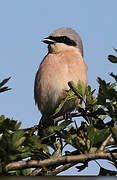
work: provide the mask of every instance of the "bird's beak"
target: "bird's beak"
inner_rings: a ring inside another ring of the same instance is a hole
[[[52,39],[49,37],[42,39],[42,43],[43,42],[47,44],[52,44],[56,42],[56,41]]]

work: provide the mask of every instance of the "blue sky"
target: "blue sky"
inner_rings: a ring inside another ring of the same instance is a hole
[[[84,49],[84,58],[88,68],[88,81],[91,86],[94,89],[98,87],[96,79],[100,76],[108,81],[113,80],[109,76],[110,71],[116,74],[117,68],[115,64],[111,64],[107,59],[108,54],[115,54],[112,48],[117,48],[117,11],[117,1],[113,0],[109,1],[105,0],[69,0],[49,0],[51,1],[43,0],[22,0],[18,1],[14,0],[1,0],[0,3],[0,81],[7,77],[11,76],[11,79],[7,85],[13,89],[0,95],[0,114],[4,114],[6,116],[22,122],[22,128],[30,127],[38,123],[40,115],[34,102],[33,93],[34,81],[36,72],[41,61],[47,52],[47,46],[41,42],[41,39],[48,36],[54,29],[61,27],[71,27],[79,33],[83,41]],[[92,169],[95,163],[91,162],[89,167],[81,174],[88,173],[90,175],[98,172],[98,167]],[[77,171],[73,170],[73,174],[77,173]],[[63,174],[69,174],[71,170],[66,173]]]

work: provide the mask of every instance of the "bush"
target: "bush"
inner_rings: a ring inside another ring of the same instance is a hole
[[[14,175],[33,176],[42,175],[46,176],[59,174],[61,172],[75,165],[78,171],[78,172],[84,170],[88,166],[88,162],[92,160],[101,159],[107,159],[113,166],[117,167],[117,124],[117,92],[116,88],[117,82],[117,76],[111,72],[110,76],[114,78],[114,83],[108,82],[98,77],[97,79],[99,86],[98,92],[96,94],[94,89],[89,86],[85,88],[83,82],[79,81],[76,87],[73,82],[69,82],[68,84],[70,88],[66,96],[63,97],[61,102],[57,109],[55,114],[48,120],[54,123],[45,128],[41,129],[37,126],[25,129],[20,128],[21,123],[16,121],[12,119],[6,118],[2,114],[0,117],[0,176],[10,175]],[[64,115],[57,116],[57,114],[61,109],[64,103],[69,99],[76,97],[77,96],[82,100],[82,104],[78,104],[76,112],[71,113],[70,117],[65,118]],[[103,168],[99,165],[100,166],[99,175],[117,175],[117,171],[110,171],[109,169]],[[4,86],[10,78],[7,78],[0,83],[0,93],[11,89]],[[117,57],[109,54],[108,59],[113,63],[117,63]],[[71,145],[75,150],[69,152],[69,146],[66,145]],[[77,117],[82,117],[81,120]],[[67,147],[67,150],[63,150]],[[51,151],[49,147],[51,147]]]

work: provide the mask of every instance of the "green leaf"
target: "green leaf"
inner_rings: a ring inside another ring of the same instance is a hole
[[[12,171],[8,171],[8,173],[7,171],[8,175],[15,176],[13,175],[17,176],[20,176],[20,171],[18,170],[14,171],[16,170]]]
[[[54,158],[52,157],[57,157],[61,156],[61,141],[59,140],[57,140],[54,144],[55,149],[51,157]]]
[[[62,132],[57,134],[62,138],[66,140],[65,141],[69,144],[73,146],[75,146],[75,139],[77,136],[77,134],[72,134],[69,132],[65,130],[62,130]]]
[[[82,96],[82,97],[84,101],[86,87],[85,86],[83,81],[79,80],[78,83],[77,87],[78,89],[79,94]]]
[[[14,132],[14,134],[12,136],[12,141],[13,145],[11,145],[15,148],[13,149],[16,149],[25,141],[26,137],[24,137],[24,132],[21,130]]]
[[[111,83],[113,84],[107,83],[106,82],[106,81],[101,79],[101,78],[98,77],[98,82],[100,85],[97,100],[98,98],[98,102],[97,103],[101,105],[105,105],[106,106],[108,104],[107,101],[108,100],[112,101],[117,99],[117,92],[114,88],[116,84],[114,83],[115,84]]]
[[[0,89],[0,93],[1,93],[5,91],[11,90],[11,88],[5,87],[1,88]]]
[[[18,130],[20,127],[21,126],[21,122],[17,122],[15,125],[15,130]]]
[[[108,87],[111,89],[113,89],[117,84],[115,81],[114,83],[113,83]]]
[[[22,122],[17,122],[16,120],[12,120],[8,118],[4,118],[6,117],[2,115],[1,117],[0,115],[0,133],[8,132],[8,130],[14,131],[18,129],[20,127],[21,123]]]
[[[117,75],[113,74],[113,72],[111,72],[110,75],[111,76],[116,80],[117,83]]]
[[[115,140],[117,141],[117,122],[116,124],[115,122],[114,127],[111,128],[111,130]]]
[[[89,109],[96,110],[97,108],[97,103],[96,105],[97,101],[97,100],[93,93],[95,92],[95,90],[91,91],[91,87],[89,85],[86,89],[86,108]]]
[[[100,143],[101,143],[108,137],[109,133],[109,129],[107,128],[102,129],[100,130],[95,128],[91,125],[87,128],[89,140],[90,140],[90,147],[94,147],[98,145]]]
[[[8,81],[11,77],[5,79],[1,82],[0,83],[0,93],[11,89],[11,88],[6,87],[8,86],[4,87],[3,87]]]
[[[3,115],[1,115],[0,118],[0,125],[2,125],[2,124],[5,120],[5,116]]]
[[[48,148],[46,144],[42,144],[41,140],[39,136],[34,135],[32,136],[31,136],[26,139],[27,141],[26,140],[26,145],[31,148],[32,148],[33,151],[39,151],[41,148],[42,150],[43,151],[46,153],[50,153],[49,152]]]
[[[70,120],[65,120],[57,126],[51,126],[43,130],[43,136],[42,140],[48,139],[50,137],[54,135],[67,127],[68,125],[72,123],[72,121]]]
[[[0,88],[8,82],[11,77],[5,79],[1,82],[0,83]]]
[[[72,120],[64,120],[60,125],[55,127],[55,128],[56,131],[60,131],[64,129],[70,124],[72,123]]]
[[[77,98],[78,98],[84,101],[86,86],[85,88],[84,82],[79,80],[77,86],[75,85],[73,81],[68,82],[68,84],[70,88],[71,89],[67,91],[67,92],[62,98],[61,102],[57,108],[54,115],[55,115],[62,110],[63,106],[66,104],[64,103],[72,103],[72,101],[73,101]]]
[[[61,101],[57,108],[56,109],[55,114],[53,115],[55,115],[61,111],[62,111],[62,109],[66,103],[69,103],[73,101],[76,97],[74,94],[75,93],[71,90],[68,90],[64,96],[62,98],[61,96]]]
[[[83,82],[81,81],[79,81],[77,86],[76,87],[73,81],[69,81],[71,82],[68,82],[68,84],[72,91],[74,92],[77,97],[78,95],[78,99],[79,98],[82,100],[84,100],[85,91],[85,87]]]
[[[21,170],[21,174],[24,176],[28,176],[31,172],[31,169],[29,168],[27,169],[25,169]]]
[[[70,144],[71,145],[75,148],[82,152],[85,152],[86,148],[85,149],[85,144],[84,139],[78,137],[78,135],[76,131],[71,133],[70,130],[68,133],[68,130],[62,130],[62,131],[57,133],[60,138],[65,139],[63,140],[67,143],[65,144]]]
[[[108,93],[107,92],[108,87],[106,81],[101,79],[102,78],[98,77],[97,80],[100,85],[100,87],[103,91],[104,94]]]
[[[108,58],[109,61],[113,63],[117,63],[117,57],[113,55],[109,55]]]

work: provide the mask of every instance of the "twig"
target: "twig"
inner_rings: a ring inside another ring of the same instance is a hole
[[[53,119],[54,121],[54,123],[64,120],[64,115],[62,115]]]
[[[70,114],[71,118],[76,117],[80,117],[81,116],[86,117],[87,116],[91,117],[95,115],[91,113],[87,113],[86,111],[82,112],[72,113]],[[65,118],[64,114],[59,115],[61,114],[57,115],[59,116],[53,115],[51,117],[52,120],[53,118],[54,124],[65,119]],[[29,127],[29,130],[32,129],[36,131],[38,129],[38,125],[35,126],[30,128]],[[105,113],[100,113],[100,115],[104,115],[107,113],[103,114]],[[28,130],[28,129],[27,129],[27,130]]]
[[[70,163],[66,164],[59,168],[55,169],[51,171],[49,171],[43,175],[46,176],[54,176],[59,173],[64,171],[75,165],[77,163]],[[31,176],[35,176],[39,174],[41,172],[42,168],[38,168],[34,170],[30,175]]]
[[[48,176],[54,176],[59,173],[64,171],[75,165],[77,163],[69,163],[67,164],[66,164],[61,167],[57,169],[55,169],[52,171],[48,172],[45,174],[43,175]]]
[[[21,161],[9,163],[7,166],[6,164],[5,171],[14,170],[18,170],[28,168],[46,167],[56,165],[61,165],[65,163],[67,164],[68,163],[85,163],[83,162],[97,159],[105,159],[112,160],[112,155],[111,157],[110,153],[102,152],[96,152],[92,153],[79,155],[65,156],[64,156],[48,159],[38,161],[36,160]],[[117,158],[117,153],[113,153],[113,157],[114,156],[116,160]]]
[[[80,117],[80,116],[84,117],[88,116],[89,117],[94,117],[95,113],[88,113],[88,112],[84,110],[83,112],[72,113],[69,115],[73,118],[74,117]],[[52,117],[55,123],[61,121],[65,119],[64,115],[60,115],[56,117],[52,116],[54,117]],[[106,111],[105,114],[103,111],[101,114],[101,112],[97,115],[106,115]]]
[[[64,115],[60,115],[62,116],[59,116],[55,118],[54,117],[54,121],[55,123],[60,121],[64,120]],[[78,117],[82,115],[82,113],[71,113],[70,116],[73,117]]]
[[[112,137],[112,134],[110,134],[102,144],[100,148],[99,147],[99,151],[103,151],[105,147],[109,142]]]
[[[35,169],[35,170],[31,172],[30,176],[35,176],[39,174],[41,172],[42,168],[39,168]]]

